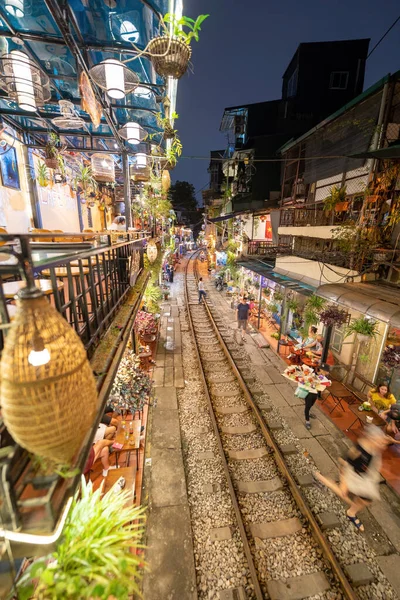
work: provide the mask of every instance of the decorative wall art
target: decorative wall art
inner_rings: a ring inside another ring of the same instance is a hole
[[[20,189],[20,182],[19,178],[17,156],[15,148],[10,148],[10,150],[4,154],[0,156],[0,169],[1,173],[2,183],[5,187],[16,189]]]

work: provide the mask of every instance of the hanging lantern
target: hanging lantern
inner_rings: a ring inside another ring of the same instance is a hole
[[[157,258],[158,252],[158,250],[156,242],[154,238],[153,238],[148,242],[146,254],[147,252],[147,257],[150,263],[153,264]]]
[[[165,193],[167,193],[171,186],[171,179],[170,174],[168,170],[164,170],[162,173],[162,191]]]
[[[98,154],[92,155],[91,160],[91,167],[94,179],[97,181],[106,183],[115,182],[115,165],[113,157],[111,155],[103,154]]]
[[[142,142],[145,138],[147,134],[143,128],[137,123],[133,122],[128,122],[118,131],[119,135],[129,143],[134,144],[138,144]]]
[[[25,53],[18,50],[14,50],[7,54],[1,56],[1,74],[3,78],[5,87],[10,98],[16,101],[21,109],[27,111],[36,111],[38,106],[42,105],[51,98],[51,94],[49,84],[49,79],[29,57]]]
[[[137,87],[139,83],[139,78],[136,73],[132,71],[120,61],[113,58],[104,60],[90,69],[89,73],[94,82],[101,88],[106,91],[107,95],[111,98],[116,99],[123,99],[128,94],[134,91]]]
[[[83,345],[75,331],[48,301],[38,289],[25,288],[19,293],[15,318],[7,336],[1,358],[1,403],[4,422],[16,442],[36,455],[68,464],[77,452],[94,421],[97,405],[96,383]]]

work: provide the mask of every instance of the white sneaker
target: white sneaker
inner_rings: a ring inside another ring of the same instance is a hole
[[[103,469],[102,473],[103,477],[107,477],[109,469],[110,470],[115,470],[117,468],[114,464],[113,466],[110,466],[108,470]]]

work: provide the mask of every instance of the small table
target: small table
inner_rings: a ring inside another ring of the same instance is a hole
[[[303,364],[312,368],[318,367],[320,361],[311,359],[305,356],[302,356],[300,359]]]
[[[344,411],[342,404],[342,400],[346,399],[350,409],[352,404],[357,401],[354,394],[350,391],[341,383],[337,381],[332,381],[332,385],[327,388],[328,393],[322,402],[325,402],[330,395],[334,403],[333,408],[328,412],[332,413],[338,406]]]
[[[113,470],[109,470],[108,474],[105,480],[104,489],[104,493],[108,493],[121,476],[125,479],[125,484],[124,491],[127,490],[130,492],[129,496],[127,499],[126,506],[130,506],[134,503],[135,491],[136,475],[132,468],[125,467]]]
[[[22,288],[26,287],[26,282],[21,280],[19,281],[15,281],[7,282],[3,283],[3,292],[6,299],[13,299],[18,293]],[[53,293],[53,286],[51,281],[46,279],[35,279],[35,284],[45,295],[49,295]],[[61,290],[64,285],[62,281],[57,281],[57,290]]]
[[[375,412],[371,410],[372,411],[359,411],[358,409],[360,405],[350,405],[349,408],[355,417],[355,420],[351,424],[346,430],[347,431],[353,428],[353,427],[357,422],[363,427],[366,425],[372,424],[379,427],[383,427],[387,424],[386,421]],[[367,420],[367,416],[374,418],[371,423]]]
[[[135,419],[131,421],[126,421],[125,429],[123,429],[121,423],[119,426],[114,441],[124,445],[120,450],[115,450],[116,461],[116,465],[118,469],[118,462],[120,454],[124,452],[128,452],[127,463],[128,467],[130,463],[130,455],[132,451],[136,451],[137,463],[137,469],[138,467],[138,463],[140,443],[141,425],[141,419]],[[131,423],[133,427],[133,433],[129,435],[129,440],[125,439],[126,428],[130,429]],[[133,437],[133,443],[130,443],[132,439]]]

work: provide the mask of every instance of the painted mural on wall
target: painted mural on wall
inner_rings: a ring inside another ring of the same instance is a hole
[[[7,187],[15,189],[20,189],[20,183],[18,169],[18,165],[17,156],[15,148],[10,148],[8,152],[0,156],[0,167],[2,184]]]

